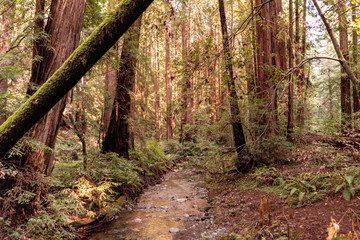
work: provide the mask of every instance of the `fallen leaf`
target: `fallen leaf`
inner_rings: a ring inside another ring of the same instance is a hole
[[[328,236],[326,240],[332,240],[337,237],[337,233],[339,232],[340,227],[337,223],[336,220],[334,220],[331,216],[331,222],[327,228]]]

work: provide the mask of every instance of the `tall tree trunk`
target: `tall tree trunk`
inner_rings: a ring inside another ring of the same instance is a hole
[[[156,60],[155,61],[156,66],[155,67],[156,70],[155,75],[155,105],[156,119],[157,139],[159,141],[161,141],[162,137],[161,117],[160,98],[159,75],[160,67],[159,58],[159,54],[158,37],[156,37],[155,40],[156,44],[155,55]]]
[[[297,86],[298,94],[298,99],[299,99],[297,111],[297,120],[301,129],[304,125],[305,121],[305,94],[304,87],[306,75],[305,74],[304,67],[302,66],[299,70],[297,74],[299,79],[298,82]],[[306,48],[306,20],[307,10],[306,6],[307,4],[307,0],[304,0],[302,10],[303,8],[302,19],[302,35],[300,52],[302,58],[305,58]],[[296,62],[297,65],[300,61],[300,54],[297,53]],[[299,34],[299,30],[296,30],[297,34]],[[296,24],[297,28],[298,29],[299,28],[298,24]],[[295,37],[295,41],[297,41],[297,37]],[[300,0],[296,0],[297,2]]]
[[[246,160],[247,159],[243,156],[247,154],[247,149],[246,142],[241,121],[240,111],[239,109],[235,83],[234,73],[233,72],[232,57],[230,47],[229,36],[227,30],[227,26],[226,19],[224,2],[223,0],[219,0],[219,10],[221,25],[224,55],[226,70],[226,77],[228,88],[229,93],[230,111],[231,125],[232,123],[234,141],[238,159],[236,163],[237,169],[242,172],[248,172],[251,167],[251,162]]]
[[[173,121],[172,114],[172,86],[171,65],[171,58],[170,47],[172,35],[171,22],[171,14],[169,12],[166,20],[165,23],[165,69],[166,91],[166,116],[167,136],[167,140],[168,140],[172,139],[173,135],[172,122]],[[167,2],[171,9],[172,9],[171,5],[171,1],[167,0]]]
[[[134,24],[126,33],[124,37],[123,48],[121,53],[119,69],[117,72],[117,81],[116,92],[109,126],[106,133],[102,148],[103,152],[114,152],[125,158],[129,158],[129,123],[131,98],[130,93],[133,89],[135,78],[135,74],[137,58],[137,51],[139,44],[141,21],[141,15]]]
[[[50,17],[45,28],[45,32],[50,35],[50,39],[40,49],[40,54],[43,58],[34,70],[36,74],[32,75],[31,82],[38,85],[43,84],[65,61],[77,47],[80,39],[80,35],[83,24],[85,10],[86,0],[80,0],[75,2],[62,0],[53,0],[51,4],[50,13]],[[65,95],[41,120],[35,125],[33,133],[33,138],[48,147],[54,148],[57,134],[64,109],[65,108],[67,95]],[[50,175],[52,171],[54,163],[54,158],[50,152],[40,148],[37,152],[31,151],[26,155],[26,162],[32,168],[48,175]]]
[[[194,81],[191,76],[189,76],[186,83],[187,91],[187,97],[186,101],[187,109],[185,117],[185,120],[186,124],[191,124],[193,108],[194,108]],[[194,39],[194,24],[192,21],[188,21],[188,31],[187,38],[189,42],[189,44],[188,48],[190,49],[192,48],[191,44],[193,43]],[[188,1],[188,19],[191,19],[192,13],[192,5],[191,1]]]
[[[260,124],[264,126],[269,124],[271,129],[260,129],[263,131],[269,132],[274,132],[277,128],[278,115],[277,112],[277,93],[275,89],[274,80],[272,78],[276,77],[276,70],[286,70],[286,50],[284,37],[278,36],[279,30],[278,20],[283,11],[281,0],[276,0],[269,2],[265,0],[256,0],[256,5],[264,4],[259,14],[262,18],[257,20],[256,24],[257,40],[258,45],[257,54],[257,73],[256,88],[258,97],[262,100],[262,106],[270,106],[269,108],[264,110],[269,112],[269,115],[264,114],[262,119],[260,120]]]
[[[257,63],[257,54],[256,33],[256,20],[253,18],[251,22],[251,38],[253,53],[253,84],[252,88],[254,92],[255,89],[255,83],[258,78]],[[251,4],[251,9],[254,10],[254,1],[256,0],[250,0]]]
[[[85,73],[112,47],[131,25],[152,2],[152,0],[132,0],[121,4],[117,8],[117,10],[110,14],[78,48],[73,53],[64,63],[25,103],[0,126],[0,158],[3,158],[5,155],[28,130],[33,126],[65,95],[71,90]]]
[[[112,65],[109,60],[106,64],[105,83],[104,104],[104,111],[102,119],[102,132],[101,137],[102,141],[104,141],[107,129],[108,129],[110,123],[112,108],[115,96],[116,90],[116,71],[112,66]],[[117,48],[114,49],[117,51]]]
[[[356,29],[353,29],[352,34],[353,50],[352,55],[352,59],[353,69],[355,69],[354,74],[356,77],[357,79],[358,77],[358,73],[359,71],[357,70],[358,66],[358,35]],[[353,103],[354,113],[356,113],[360,111],[360,106],[359,91],[360,89],[355,86],[357,85],[353,85]],[[352,10],[352,21],[354,21],[355,23],[357,16],[357,8],[355,4],[351,4]],[[356,116],[356,118],[359,118],[359,116]]]
[[[6,11],[2,13],[1,19],[0,32],[0,57],[1,61],[0,66],[0,95],[6,94],[8,89],[8,79],[1,69],[3,67],[13,65],[9,59],[6,59],[5,52],[9,49],[10,45],[11,37],[11,32],[13,27],[13,23],[11,17],[12,14],[15,8],[15,2],[8,0],[3,3],[6,7]],[[8,114],[6,108],[7,104],[6,97],[1,96],[0,107],[0,125],[6,120]]]
[[[102,121],[100,137],[99,142],[99,147],[103,143],[105,138],[106,132],[109,126],[114,99],[115,99],[117,74],[116,73],[117,66],[113,66],[118,63],[119,55],[118,44],[115,44],[112,49],[114,53],[113,55],[111,50],[108,58],[106,62],[105,77],[104,101],[104,111],[102,115]],[[114,10],[114,6],[115,2],[114,0],[108,0],[108,12],[110,13]]]
[[[293,86],[293,76],[292,73],[289,77],[288,99],[288,111],[287,134],[287,138],[290,139],[292,138],[293,129],[294,125],[293,120],[293,97],[294,93]],[[288,47],[289,51],[289,68],[291,69],[293,66],[293,57],[294,59],[293,52],[293,1],[289,0],[289,43]]]
[[[351,120],[351,113],[350,90],[350,81],[344,69],[341,66],[341,104],[342,120],[343,124],[348,125],[350,120]],[[349,60],[348,40],[347,27],[345,21],[345,17],[344,13],[345,9],[345,5],[343,0],[338,0],[338,8],[339,30],[339,37],[340,49],[344,57],[345,61]]]
[[[179,141],[181,144],[184,140],[184,129],[183,129],[186,123],[187,111],[188,106],[187,103],[187,97],[189,89],[188,88],[188,84],[187,84],[189,81],[187,59],[187,48],[186,27],[186,11],[185,4],[183,4],[182,9],[183,17],[182,15],[181,26],[181,31],[182,55],[183,67],[182,72],[183,76],[182,81],[182,90],[181,92],[182,96],[181,103],[181,107],[183,115],[181,120],[180,133],[180,137]]]
[[[138,75],[135,70],[134,83],[132,89],[131,88],[132,93],[130,97],[130,107],[129,112],[130,110],[129,117],[129,150],[134,150],[135,148],[135,135],[136,135],[135,131],[135,127],[136,109],[136,95],[138,91]]]
[[[37,79],[38,71],[40,71],[39,67],[43,58],[44,50],[42,45],[44,44],[44,37],[42,37],[42,33],[44,30],[44,21],[45,15],[44,17],[45,0],[36,0],[35,18],[34,25],[34,29],[33,52],[33,58],[32,62],[31,75],[27,92],[27,94],[32,95],[36,90],[37,86],[34,85],[38,84],[40,83],[36,83]]]

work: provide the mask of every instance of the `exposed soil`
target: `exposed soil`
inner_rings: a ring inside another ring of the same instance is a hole
[[[231,178],[217,184],[216,189],[210,191],[209,198],[213,207],[212,211],[216,214],[216,223],[221,223],[218,227],[226,227],[229,233],[234,232],[243,235],[246,231],[254,233],[259,232],[258,237],[264,236],[266,239],[275,239],[275,237],[288,236],[287,232],[289,227],[291,229],[290,237],[294,237],[297,233],[301,234],[299,239],[326,239],[327,235],[327,227],[331,221],[332,216],[337,222],[342,218],[345,213],[350,209],[357,211],[360,207],[360,194],[356,194],[350,201],[345,201],[341,194],[332,195],[320,201],[304,207],[296,208],[288,208],[284,205],[285,200],[277,198],[266,193],[258,191],[250,191],[242,192],[236,188],[236,183],[238,179]],[[269,222],[266,213],[264,218],[260,218],[259,210],[261,201],[269,197],[271,205],[271,222]],[[346,234],[352,230],[351,214],[347,214],[340,223],[340,233]],[[272,233],[267,234],[260,230],[266,228],[270,229]],[[355,222],[356,229],[359,229],[357,223]],[[234,186],[230,190],[229,186]],[[271,238],[271,234],[273,234],[273,238]]]

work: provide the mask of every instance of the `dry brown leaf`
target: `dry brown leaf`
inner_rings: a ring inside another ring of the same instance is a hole
[[[337,223],[336,220],[334,220],[331,216],[331,222],[327,228],[328,236],[326,240],[332,240],[337,237],[337,233],[339,232],[340,227]]]

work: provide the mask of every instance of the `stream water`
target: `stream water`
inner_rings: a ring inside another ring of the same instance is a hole
[[[191,170],[187,169],[186,170],[179,168],[165,175],[163,181],[159,184],[148,188],[139,198],[137,205],[134,209],[121,212],[116,220],[107,226],[104,232],[100,232],[92,235],[89,240],[114,240],[123,239],[127,240],[138,239],[172,239],[175,234],[184,230],[186,226],[185,223],[188,218],[195,218],[200,219],[204,216],[204,212],[208,205],[206,198],[207,192],[206,188],[197,187],[196,182],[191,178],[194,174]]]

